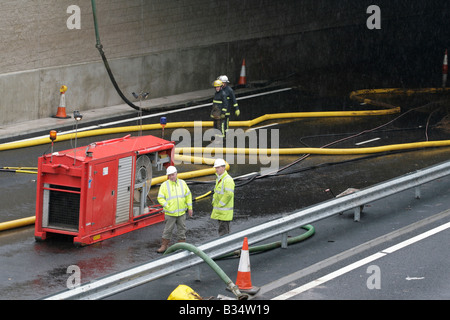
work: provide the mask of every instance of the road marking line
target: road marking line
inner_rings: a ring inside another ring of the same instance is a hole
[[[207,103],[199,105],[188,107],[164,111],[140,117],[119,120],[97,125],[82,128],[78,128],[78,132],[86,131],[101,128],[108,127],[114,125],[135,121],[141,119],[145,119],[173,113],[177,113],[200,108],[212,105],[212,101],[211,103]],[[280,89],[259,93],[237,98],[237,100],[241,100],[248,99],[260,96],[268,95],[281,92],[292,90],[292,88],[283,88]],[[30,141],[34,140],[48,137],[48,135],[44,135],[42,136],[35,137],[14,141],[15,142],[19,142]],[[75,130],[67,130],[69,131],[59,132],[58,135],[63,135],[75,132]]]
[[[244,131],[246,132],[252,131],[254,130],[258,130],[260,129],[269,127],[278,125],[278,123],[272,123],[274,124],[270,124],[266,125],[253,128],[251,128]]]
[[[360,260],[331,273],[292,290],[275,297],[271,300],[285,300],[297,295],[308,290],[316,287],[328,281],[336,278],[355,269],[378,259],[405,247],[427,238],[440,232],[450,228],[450,222],[449,222],[440,226],[418,235],[376,253],[370,256]]]
[[[420,220],[404,227],[373,239],[323,260],[278,279],[275,280],[261,287],[260,294],[264,294],[271,291],[293,282],[297,281],[302,278],[320,271],[325,268],[330,267],[339,262],[367,251],[367,249],[382,245],[388,241],[392,242],[396,239],[410,233],[419,228],[424,228],[430,224],[438,221],[450,216],[450,209],[449,209],[422,220]]]
[[[356,145],[360,145],[368,143],[382,139],[379,137],[376,138],[364,141],[357,143],[354,144]]]
[[[349,265],[331,273],[323,277],[319,278],[285,293],[278,296],[271,300],[285,300],[290,298],[303,292],[318,286],[326,282],[338,277],[359,267],[373,261],[379,259],[387,254],[379,252]]]
[[[402,242],[396,245],[390,247],[384,250],[381,251],[384,253],[392,253],[409,245],[424,239],[428,237],[438,233],[449,228],[450,228],[450,222],[440,226],[423,233]]]
[[[423,277],[410,277],[408,276],[404,279],[409,281],[412,280],[422,280],[425,278]]]

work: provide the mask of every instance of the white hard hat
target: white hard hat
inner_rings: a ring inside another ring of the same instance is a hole
[[[166,174],[169,175],[177,172],[177,169],[173,166],[169,166],[166,171]]]
[[[222,81],[224,83],[229,83],[228,77],[225,75],[220,75],[218,79]]]
[[[213,165],[214,169],[216,167],[225,166],[226,164],[224,160],[222,159],[216,159],[214,163],[214,167]]]

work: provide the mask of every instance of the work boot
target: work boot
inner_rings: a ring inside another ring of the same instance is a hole
[[[162,242],[161,246],[157,251],[157,253],[164,253],[167,249],[169,245],[170,239],[166,239],[162,238]]]

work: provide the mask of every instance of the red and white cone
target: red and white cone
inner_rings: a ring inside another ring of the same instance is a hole
[[[65,93],[67,90],[67,86],[63,85],[60,89],[60,103],[58,107],[57,114],[52,117],[57,118],[67,119],[72,117],[66,115],[66,108],[65,97]]]
[[[238,86],[246,86],[247,81],[246,80],[246,72],[245,59],[243,59],[242,67],[241,68],[239,80],[238,82]]]
[[[236,284],[241,292],[242,292],[254,295],[261,289],[252,285],[251,278],[250,261],[249,257],[248,240],[246,236],[244,239],[243,246],[241,252],[237,276]]]
[[[445,88],[446,86],[448,71],[448,59],[447,50],[446,48],[445,52],[443,64],[443,78],[442,87]]]

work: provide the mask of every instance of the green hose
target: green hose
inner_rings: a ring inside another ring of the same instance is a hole
[[[95,0],[91,0],[93,15],[94,22],[94,26],[96,38],[96,47],[100,47],[102,46],[100,40],[99,32],[98,29],[98,25],[96,11],[96,4]]]
[[[169,254],[176,251],[181,249],[189,251],[195,254],[204,260],[216,273],[225,283],[230,290],[230,291],[234,293],[239,300],[244,300],[249,299],[247,295],[241,293],[239,289],[218,265],[207,255],[200,249],[191,244],[180,242],[182,243],[177,243],[169,247],[164,253],[164,255]],[[304,229],[308,231],[298,236],[294,237],[288,239],[288,245],[293,244],[304,240],[310,237],[315,233],[315,228],[311,225],[305,225],[300,228]],[[249,253],[252,253],[270,250],[281,246],[281,241],[277,241],[279,242],[275,242],[263,245],[252,247],[249,248]],[[221,256],[215,259],[220,259],[228,257],[236,256],[240,256],[241,250],[237,250],[230,253]]]
[[[300,228],[307,230],[307,232],[295,237],[288,238],[288,245],[294,244],[303,241],[315,234],[315,228],[311,225],[305,225]],[[271,250],[277,248],[281,246],[281,241],[271,243],[257,246],[253,247],[249,247],[249,253],[256,253]],[[216,258],[216,260],[225,258],[234,257],[239,257],[241,250],[235,250],[235,251],[228,253]]]
[[[177,243],[169,247],[163,254],[168,254],[180,249],[187,250],[195,254],[204,260],[216,273],[225,283],[230,290],[239,300],[248,300],[248,295],[241,293],[237,285],[232,282],[232,281],[218,265],[207,255],[200,249],[191,244],[180,242],[182,243]]]

